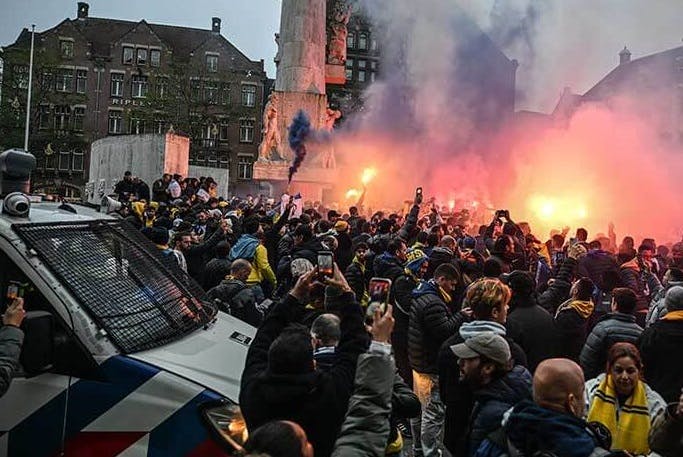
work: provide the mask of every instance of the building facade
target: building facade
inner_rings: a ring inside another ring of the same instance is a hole
[[[199,29],[90,17],[88,4],[79,2],[76,19],[67,19],[50,29],[36,34],[32,91],[30,151],[36,155],[38,167],[34,181],[35,190],[78,197],[86,179],[90,142],[112,135],[176,132],[190,137],[190,164],[229,170],[231,193],[249,185],[260,137],[266,76],[263,61],[252,61],[221,35],[221,19],[211,18],[211,29]],[[25,28],[14,44],[4,48],[5,62],[0,124],[3,136],[0,141],[5,148],[23,145],[24,111],[28,85],[28,63],[31,35]]]

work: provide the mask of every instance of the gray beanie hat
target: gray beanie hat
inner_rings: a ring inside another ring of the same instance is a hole
[[[683,286],[672,286],[667,292],[665,298],[665,304],[668,311],[672,311],[683,310]]]

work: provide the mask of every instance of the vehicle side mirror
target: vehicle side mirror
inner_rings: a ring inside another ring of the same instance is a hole
[[[21,326],[24,333],[24,340],[20,356],[20,362],[28,378],[42,373],[48,370],[52,367],[54,358],[55,325],[54,318],[51,313],[44,311],[28,311]]]

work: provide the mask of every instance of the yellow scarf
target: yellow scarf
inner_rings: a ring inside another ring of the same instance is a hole
[[[589,409],[588,422],[597,421],[608,427],[612,435],[612,450],[623,450],[637,455],[649,453],[648,437],[650,429],[650,418],[645,386],[643,382],[639,380],[632,394],[617,413],[617,397],[611,375],[607,375],[599,385]]]
[[[451,303],[452,299],[451,295],[442,288],[443,287],[438,286],[440,292],[444,301],[447,305]]]
[[[672,311],[667,313],[662,319],[665,320],[679,321],[683,320],[683,310],[680,310],[676,311]]]
[[[572,300],[565,304],[564,304],[558,308],[556,315],[561,311],[572,308],[584,319],[588,319],[592,314],[594,310],[594,305],[592,300],[584,301],[576,300]]]

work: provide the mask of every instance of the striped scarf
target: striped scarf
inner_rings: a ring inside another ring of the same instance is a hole
[[[645,386],[643,382],[639,380],[632,394],[623,405],[619,408],[613,380],[611,375],[607,375],[597,388],[594,398],[590,406],[587,421],[591,422],[595,421],[603,424],[609,429],[612,435],[612,450],[623,450],[637,455],[649,453],[648,437],[650,429],[650,418]]]

